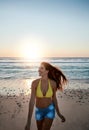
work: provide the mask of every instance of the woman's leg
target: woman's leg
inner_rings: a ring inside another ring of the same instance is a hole
[[[36,120],[37,128],[38,130],[42,130],[42,127],[44,119],[40,120]]]
[[[42,127],[42,130],[50,130],[51,127],[53,122],[53,119],[45,118],[44,119]]]

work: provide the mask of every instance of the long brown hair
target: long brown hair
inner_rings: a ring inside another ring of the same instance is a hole
[[[48,70],[48,78],[53,80],[57,83],[56,84],[57,89],[55,90],[60,89],[58,90],[63,91],[63,84],[64,86],[67,82],[68,81],[66,77],[60,69],[54,66],[49,63],[45,62],[40,63],[43,64],[46,70]]]

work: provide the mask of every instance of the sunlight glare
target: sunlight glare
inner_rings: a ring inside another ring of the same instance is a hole
[[[20,56],[27,60],[33,60],[31,61],[36,60],[37,60],[37,61],[41,59],[43,56],[44,58],[45,52],[45,46],[44,46],[46,42],[45,41],[45,40],[40,37],[42,36],[39,37],[38,35],[38,37],[34,35],[29,35],[31,36],[26,35],[28,36],[24,37],[20,40],[19,41],[20,45],[19,43],[20,53],[19,52]]]
[[[23,49],[23,54],[24,58],[31,59],[35,59],[39,57],[40,57],[40,50],[38,48],[37,49],[35,45],[26,45]]]
[[[30,79],[31,80],[27,79],[25,80],[24,81],[25,91],[24,95],[28,95],[31,94],[31,86],[33,79],[32,80]]]
[[[42,56],[42,51],[39,45],[38,47],[37,44],[24,44],[21,50],[21,55],[24,59],[33,61],[36,60],[40,60]]]

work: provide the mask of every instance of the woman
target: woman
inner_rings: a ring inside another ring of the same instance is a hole
[[[63,123],[64,121],[65,123],[65,117],[61,114],[59,109],[58,106],[56,95],[56,92],[58,89],[62,91],[63,89],[63,84],[67,83],[67,80],[65,76],[62,72],[61,70],[46,62],[42,62],[39,68],[39,76],[41,76],[41,78],[37,79],[32,82],[31,91],[31,96],[29,104],[29,108],[28,115],[27,123],[25,127],[25,130],[30,130],[31,120],[32,115],[34,106],[34,104],[36,104],[35,115],[36,122],[38,130],[50,130],[51,126],[52,126],[53,120],[55,117],[55,109],[57,113],[57,114]]]

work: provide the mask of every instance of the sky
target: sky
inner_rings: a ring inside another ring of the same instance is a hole
[[[87,0],[0,0],[0,57],[37,57],[35,56],[42,57],[89,57],[89,1]]]

